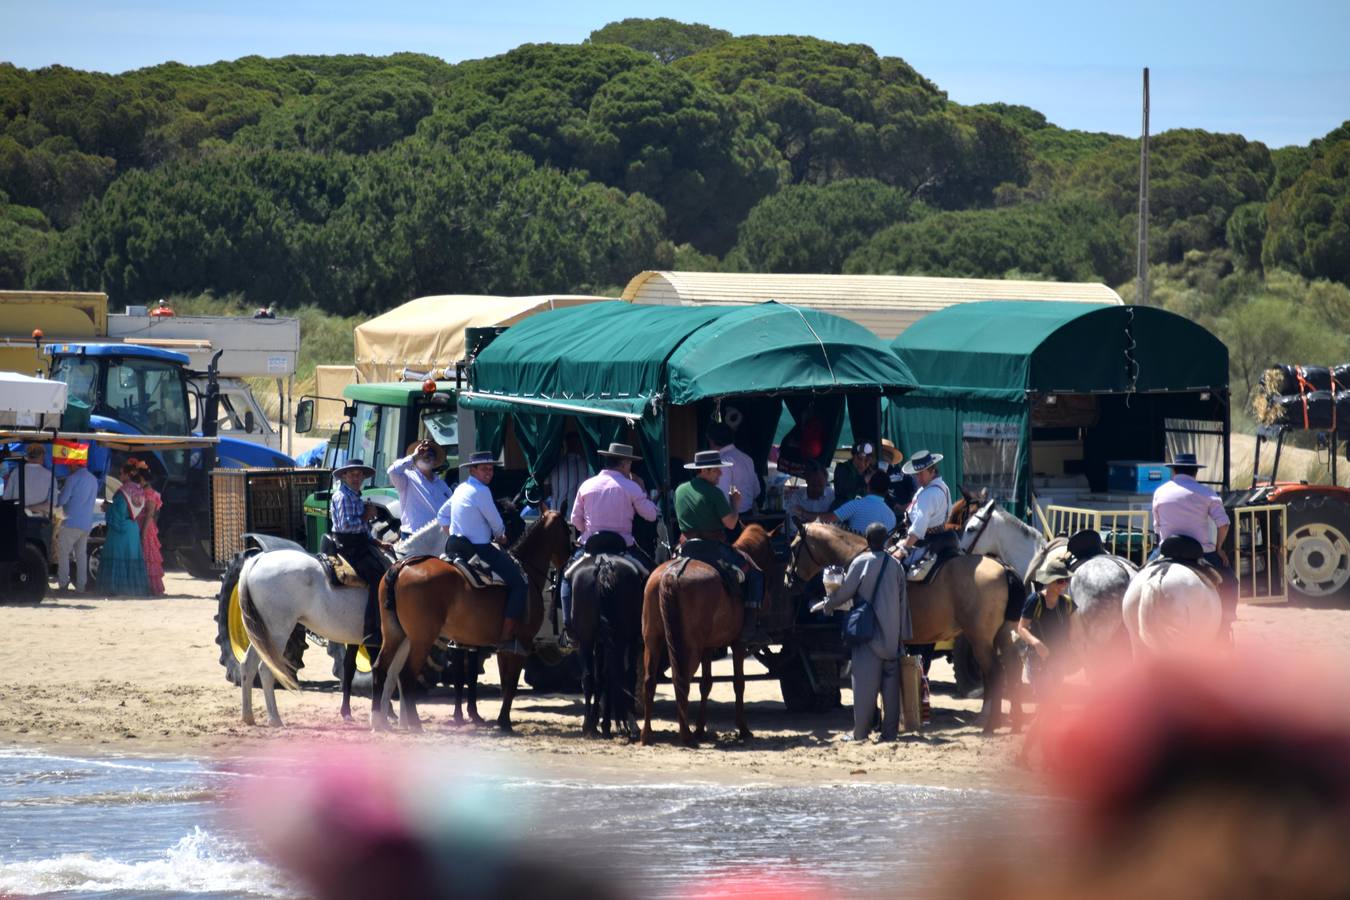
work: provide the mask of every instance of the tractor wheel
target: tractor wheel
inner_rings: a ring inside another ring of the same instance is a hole
[[[1311,493],[1293,498],[1287,505],[1287,581],[1293,597],[1304,602],[1323,603],[1345,590],[1350,581],[1350,506],[1333,496]]]
[[[254,553],[242,553],[235,556],[222,579],[218,600],[216,642],[220,649],[219,658],[229,682],[236,685],[240,683],[240,667],[246,655],[250,643],[243,622],[238,593],[239,574],[245,561]],[[290,636],[284,652],[287,660],[293,662],[298,670],[303,666],[303,655],[306,643],[304,627],[297,625]]]
[[[46,557],[38,548],[30,544],[25,544],[20,550],[18,560],[6,567],[7,571],[4,582],[0,584],[0,600],[21,603],[36,603],[41,601],[45,595],[48,585],[48,569]]]
[[[196,545],[180,548],[176,553],[176,558],[179,566],[195,579],[208,580],[213,580],[220,576],[220,572],[208,553]]]
[[[373,681],[371,673],[373,668],[373,662],[363,645],[358,651],[356,669],[353,679],[352,693],[368,697],[371,693]],[[342,679],[345,645],[333,642],[329,642],[327,646],[327,652],[331,660],[331,669],[333,677],[340,683]]]
[[[813,687],[812,679],[805,666],[810,664],[805,655],[799,652],[788,654],[787,653],[778,676],[781,694],[786,710],[791,713],[818,713],[831,711],[840,704],[840,687],[836,684],[825,685],[817,683],[818,692]],[[838,679],[838,666],[836,662],[834,678]]]
[[[550,663],[536,653],[527,657],[523,672],[524,681],[535,691],[541,693],[564,693],[575,694],[581,692],[581,674],[580,653],[574,653],[563,656],[556,662]]]

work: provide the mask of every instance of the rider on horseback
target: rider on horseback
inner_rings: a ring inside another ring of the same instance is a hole
[[[334,478],[340,482],[333,494],[330,505],[331,525],[330,533],[336,543],[339,553],[365,582],[369,591],[365,615],[363,643],[369,648],[380,645],[381,629],[377,602],[379,582],[387,567],[376,548],[376,544],[367,527],[377,514],[377,507],[364,501],[360,493],[363,482],[376,473],[360,459],[354,459],[333,471]]]
[[[505,526],[488,486],[492,480],[497,462],[494,453],[478,450],[460,465],[467,469],[468,477],[459,484],[439,512],[437,518],[448,534],[446,553],[448,557],[468,560],[475,555],[503,579],[508,593],[499,650],[524,655],[527,651],[515,636],[517,629],[524,624],[527,608],[527,584],[518,564],[497,544],[505,546]]]
[[[654,523],[658,517],[658,509],[645,493],[642,481],[632,470],[634,462],[642,460],[627,443],[611,443],[608,450],[597,451],[606,465],[600,473],[584,481],[577,490],[572,509],[571,523],[578,533],[578,548],[569,561],[559,590],[563,616],[564,643],[572,640],[571,568],[586,553],[621,553],[631,556],[649,573],[655,566],[645,552],[636,545],[631,531],[634,515]]]
[[[690,555],[693,548],[683,542],[697,541],[700,548],[711,549],[718,560],[741,571],[745,577],[746,588],[744,625],[741,640],[752,642],[760,637],[756,612],[762,605],[764,586],[763,573],[746,555],[728,544],[727,531],[739,523],[739,515],[735,508],[740,499],[740,491],[733,486],[729,497],[717,487],[721,470],[728,467],[717,450],[696,452],[694,462],[685,465],[686,469],[695,470],[695,477],[677,488],[674,497],[676,519],[682,533],[681,555]]]
[[[925,555],[930,541],[944,532],[951,505],[950,491],[938,472],[937,464],[943,459],[943,455],[920,449],[902,468],[902,473],[914,476],[919,487],[906,511],[908,530],[902,547],[910,553],[906,562],[907,568],[917,564]]]
[[[1236,616],[1237,594],[1236,578],[1223,548],[1231,525],[1221,497],[1211,488],[1196,481],[1199,469],[1204,468],[1193,453],[1177,453],[1167,466],[1172,470],[1172,479],[1157,488],[1153,495],[1152,510],[1154,526],[1159,538],[1159,547],[1151,556],[1150,561],[1159,557],[1163,542],[1177,536],[1191,537],[1201,545],[1202,559],[1221,576],[1223,584],[1219,591],[1222,604],[1222,633],[1229,634]]]
[[[397,491],[401,509],[400,537],[405,539],[435,520],[438,510],[450,498],[451,490],[443,479],[435,475],[436,468],[444,462],[445,452],[435,443],[425,439],[407,447],[407,454],[389,466],[387,472],[391,484]]]

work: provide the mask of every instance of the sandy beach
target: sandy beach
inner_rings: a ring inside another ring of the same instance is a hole
[[[568,776],[615,780],[674,779],[758,783],[872,781],[963,787],[1014,788],[1034,785],[1035,778],[1010,764],[1020,739],[1006,734],[985,738],[972,723],[979,703],[952,697],[950,668],[938,661],[932,671],[934,722],[922,735],[910,735],[893,744],[845,744],[837,739],[852,723],[847,705],[828,714],[792,715],[783,710],[776,681],[752,681],[747,689],[748,716],[755,738],[746,745],[735,739],[731,684],[716,684],[709,719],[718,740],[692,752],[676,745],[673,696],[668,684],[660,687],[654,721],[658,744],[647,749],[617,741],[585,740],[580,734],[580,700],[575,697],[522,691],[515,703],[516,734],[507,736],[489,728],[452,728],[453,692],[440,687],[420,704],[427,733],[371,735],[364,726],[369,701],[356,697],[357,725],[344,725],[338,717],[339,692],[323,649],[307,647],[301,692],[278,694],[285,729],[243,726],[240,717],[240,690],[226,681],[214,641],[215,583],[169,573],[167,596],[153,599],[113,599],[52,594],[40,605],[0,607],[0,646],[8,663],[0,674],[0,743],[86,752],[245,756],[306,740],[460,747]],[[1343,655],[1350,646],[1350,611],[1243,606],[1237,631],[1240,645],[1283,643],[1303,654]],[[489,662],[479,710],[489,720],[497,714],[499,696],[493,664]]]

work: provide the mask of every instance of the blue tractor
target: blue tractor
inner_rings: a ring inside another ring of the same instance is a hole
[[[204,407],[207,414],[200,419],[213,431],[218,397],[215,390],[214,367],[208,372],[205,393],[192,387],[188,356],[156,347],[122,344],[56,343],[45,348],[50,360],[50,378],[67,383],[70,398],[86,404],[90,411],[89,427],[93,430],[131,435],[193,436],[194,404]],[[218,574],[211,555],[211,507],[209,473],[214,467],[292,467],[293,459],[262,444],[222,437],[217,444],[203,448],[166,450],[140,454],[150,465],[153,481],[165,500],[159,526],[166,559],[175,559],[195,577],[214,577]],[[125,455],[114,452],[108,474],[116,474]]]

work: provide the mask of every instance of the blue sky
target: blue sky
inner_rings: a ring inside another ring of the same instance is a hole
[[[962,104],[1000,100],[1033,106],[1061,126],[1134,135],[1139,131],[1139,71],[1151,66],[1153,131],[1184,126],[1236,132],[1275,146],[1308,142],[1350,117],[1350,0],[1289,0],[1282,4],[1249,0],[1101,3],[1093,0],[1038,2],[873,2],[866,0],[751,2],[592,2],[392,2],[215,0],[0,0],[0,59],[30,68],[52,64],[114,72],[173,60],[194,65],[251,54],[425,52],[453,61],[498,54],[526,42],[576,42],[604,23],[629,16],[664,16],[714,25],[739,34],[807,34],[838,41],[867,43],[883,54],[903,57]]]

